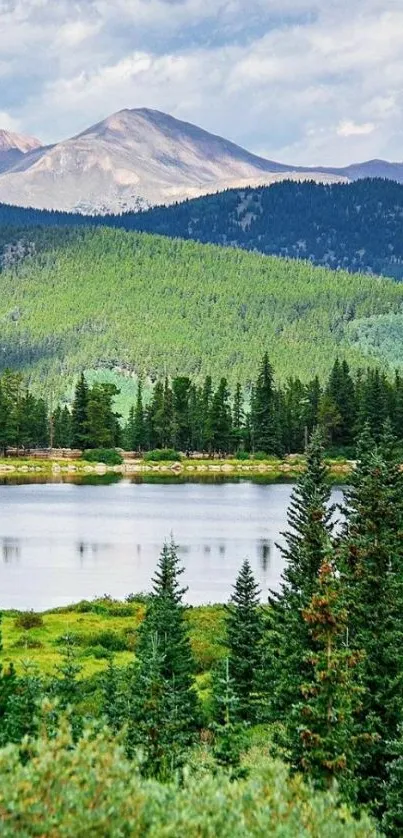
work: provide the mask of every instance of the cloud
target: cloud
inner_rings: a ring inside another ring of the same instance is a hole
[[[403,8],[400,0],[287,0],[85,0],[0,0],[0,106],[14,124],[49,141],[74,134],[119,108],[147,106],[165,110],[229,138],[271,158],[301,164],[342,164],[368,157],[401,158],[403,70],[400,35],[403,30]]]
[[[337,128],[337,135],[343,137],[347,137],[365,135],[372,134],[376,127],[374,123],[370,122],[359,124],[355,123],[352,121],[347,120],[342,122],[341,122]]]

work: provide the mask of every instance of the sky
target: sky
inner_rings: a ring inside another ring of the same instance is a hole
[[[154,107],[228,138],[269,159],[304,165],[343,165],[376,157],[403,161],[403,0],[180,0],[0,0],[0,128],[31,134],[48,143],[73,135],[121,108]]]

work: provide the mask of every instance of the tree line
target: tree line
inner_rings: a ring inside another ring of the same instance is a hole
[[[136,760],[136,769],[146,778],[168,783],[195,760],[204,762],[204,772],[226,771],[234,782],[246,776],[250,767],[244,759],[256,730],[264,747],[287,762],[292,773],[303,774],[317,790],[331,792],[337,782],[337,795],[357,813],[367,809],[389,837],[402,835],[403,729],[403,476],[395,452],[395,440],[387,421],[376,441],[367,425],[359,439],[357,467],[345,492],[341,518],[337,524],[319,430],[314,431],[307,449],[307,467],[292,494],[282,552],[285,564],[279,591],[270,593],[269,604],[261,604],[261,594],[248,561],[243,562],[226,610],[226,628],[222,660],[211,670],[207,699],[197,687],[181,576],[183,572],[173,540],[164,544],[150,594],[146,599],[144,619],[138,627],[134,662],[127,668],[117,668],[111,656],[102,680],[99,715],[123,745],[127,760]],[[13,668],[3,668],[0,679],[0,743],[20,743],[22,761],[36,758],[33,739],[39,733],[41,701],[57,697],[58,703],[48,715],[48,749],[57,729],[59,712],[71,708],[72,739],[67,747],[80,750],[85,728],[85,713],[85,684],[80,680],[73,644],[66,639],[66,651],[56,677],[47,682],[31,670],[17,675]]]
[[[254,454],[280,455],[303,452],[308,438],[316,426],[321,427],[326,447],[330,450],[353,454],[358,431],[367,423],[374,438],[378,441],[384,422],[388,420],[399,442],[403,441],[403,378],[398,371],[392,379],[377,368],[351,372],[346,361],[336,359],[326,382],[322,386],[317,376],[305,384],[298,377],[288,379],[285,385],[278,384],[267,352],[258,367],[255,381],[247,388],[238,383],[232,390],[223,376],[216,385],[208,375],[200,385],[188,376],[158,379],[146,394],[142,378],[138,380],[136,403],[131,408],[126,422],[114,407],[114,400],[119,391],[114,384],[97,382],[90,386],[82,373],[77,381],[72,405],[59,405],[52,410],[42,398],[37,398],[25,387],[22,374],[6,371],[0,378],[0,445],[2,449],[44,447],[90,449],[121,447],[136,452],[165,449],[176,451],[243,455]]]

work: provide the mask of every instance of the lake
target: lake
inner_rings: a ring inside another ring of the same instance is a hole
[[[16,485],[0,485],[0,608],[10,608],[42,610],[105,594],[121,599],[131,592],[148,591],[162,545],[173,533],[185,571],[184,583],[189,586],[187,601],[193,604],[227,601],[243,559],[248,558],[266,599],[269,590],[278,588],[282,565],[281,553],[276,546],[286,525],[286,514],[292,488],[291,484],[246,481],[207,483],[137,483],[124,479],[113,484],[89,485],[50,482]],[[334,490],[334,501],[341,501],[341,491]]]

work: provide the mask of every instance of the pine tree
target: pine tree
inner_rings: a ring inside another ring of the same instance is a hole
[[[253,443],[255,451],[262,451],[269,454],[278,453],[279,441],[277,437],[274,419],[274,392],[273,371],[267,352],[263,358],[257,379],[253,391],[253,396],[251,416],[253,437]]]
[[[128,736],[128,750],[131,754],[140,744],[148,754],[147,765],[152,765],[151,753],[160,748],[164,754],[169,747],[175,756],[175,765],[179,764],[183,750],[193,742],[198,722],[198,706],[193,677],[194,667],[182,598],[186,589],[180,587],[179,578],[183,571],[179,564],[175,545],[172,541],[164,546],[153,582],[153,592],[140,630],[136,654],[137,661],[131,687],[132,695]],[[158,757],[156,768],[160,773],[163,769]]]
[[[113,656],[111,654],[108,659],[108,665],[102,680],[102,710],[108,724],[112,731],[116,734],[120,731],[128,717],[128,705],[127,680],[119,669],[114,664]]]
[[[238,575],[230,602],[227,608],[227,642],[229,653],[228,657],[230,672],[238,702],[237,712],[240,719],[253,723],[256,718],[258,698],[257,689],[262,663],[262,651],[261,644],[263,633],[263,620],[260,605],[260,589],[254,578],[249,562],[245,560]]]
[[[241,384],[238,382],[236,386],[233,402],[232,417],[232,446],[235,453],[244,449],[245,441],[245,418],[243,394]]]
[[[217,763],[221,766],[230,770],[232,776],[237,778],[243,775],[240,766],[241,753],[246,744],[246,729],[245,724],[239,721],[239,701],[234,680],[231,676],[228,656],[216,666],[212,676],[212,712],[213,720],[210,726],[214,736],[213,747],[213,754]]]
[[[67,634],[64,639],[64,645],[61,663],[56,666],[56,676],[53,680],[51,686],[51,693],[57,697],[59,710],[72,712],[71,719],[72,730],[75,738],[78,739],[82,732],[83,722],[81,715],[77,712],[77,707],[82,695],[82,687],[78,678],[83,667],[77,662],[77,655],[74,640],[72,636]]]
[[[140,451],[144,450],[146,443],[146,430],[145,415],[143,403],[143,386],[142,379],[139,377],[138,381],[136,402],[133,419],[133,435],[132,442],[133,450]]]
[[[354,715],[359,707],[360,698],[359,665],[363,656],[348,647],[348,614],[344,603],[340,583],[330,553],[329,558],[323,562],[319,570],[317,585],[307,608],[303,610],[302,616],[308,628],[308,644],[305,651],[306,676],[300,687],[301,692],[300,701],[289,710],[286,723],[290,756],[294,769],[306,772],[319,788],[330,788],[336,779],[345,796],[354,798],[354,785],[353,776],[355,764],[354,733]]]
[[[17,677],[13,668],[11,668],[3,684],[8,694],[0,727],[1,744],[21,742],[25,736],[34,736],[38,731],[38,719],[40,703],[44,693],[43,681],[36,667],[31,662],[23,664],[23,673]]]
[[[212,443],[213,447],[216,452],[225,453],[229,451],[231,439],[231,412],[229,400],[229,392],[226,378],[222,378],[216,391],[213,396],[211,408],[211,419]]]
[[[403,719],[403,476],[393,449],[393,441],[389,426],[385,427],[380,444],[376,445],[367,426],[360,439],[358,449],[358,465],[351,477],[350,487],[346,492],[345,524],[340,541],[341,570],[350,615],[349,626],[351,648],[364,651],[362,712],[359,720],[365,733],[369,719],[371,724],[368,736],[364,739],[358,769],[360,800],[370,805],[377,814],[382,812],[387,765],[389,760],[387,743],[396,740]]]
[[[285,545],[280,547],[285,563],[280,592],[272,595],[268,629],[266,633],[265,668],[268,700],[276,717],[289,712],[291,706],[299,701],[301,680],[307,669],[302,660],[310,642],[308,627],[302,615],[309,604],[316,588],[320,568],[331,550],[333,525],[332,521],[333,507],[329,504],[331,491],[324,462],[320,431],[314,431],[306,452],[306,471],[300,478],[292,494],[288,514],[288,531],[284,533]]]
[[[383,834],[392,838],[401,838],[403,831],[403,796],[402,792],[403,786],[403,742],[402,729],[400,729],[398,738],[391,744],[389,749],[391,760],[387,768],[387,776],[385,788],[385,810],[382,820],[382,826]]]
[[[82,372],[76,386],[72,409],[72,417],[71,421],[72,429],[72,446],[80,449],[85,449],[89,443],[88,428],[88,407],[89,393],[88,386],[85,379],[84,373]]]

